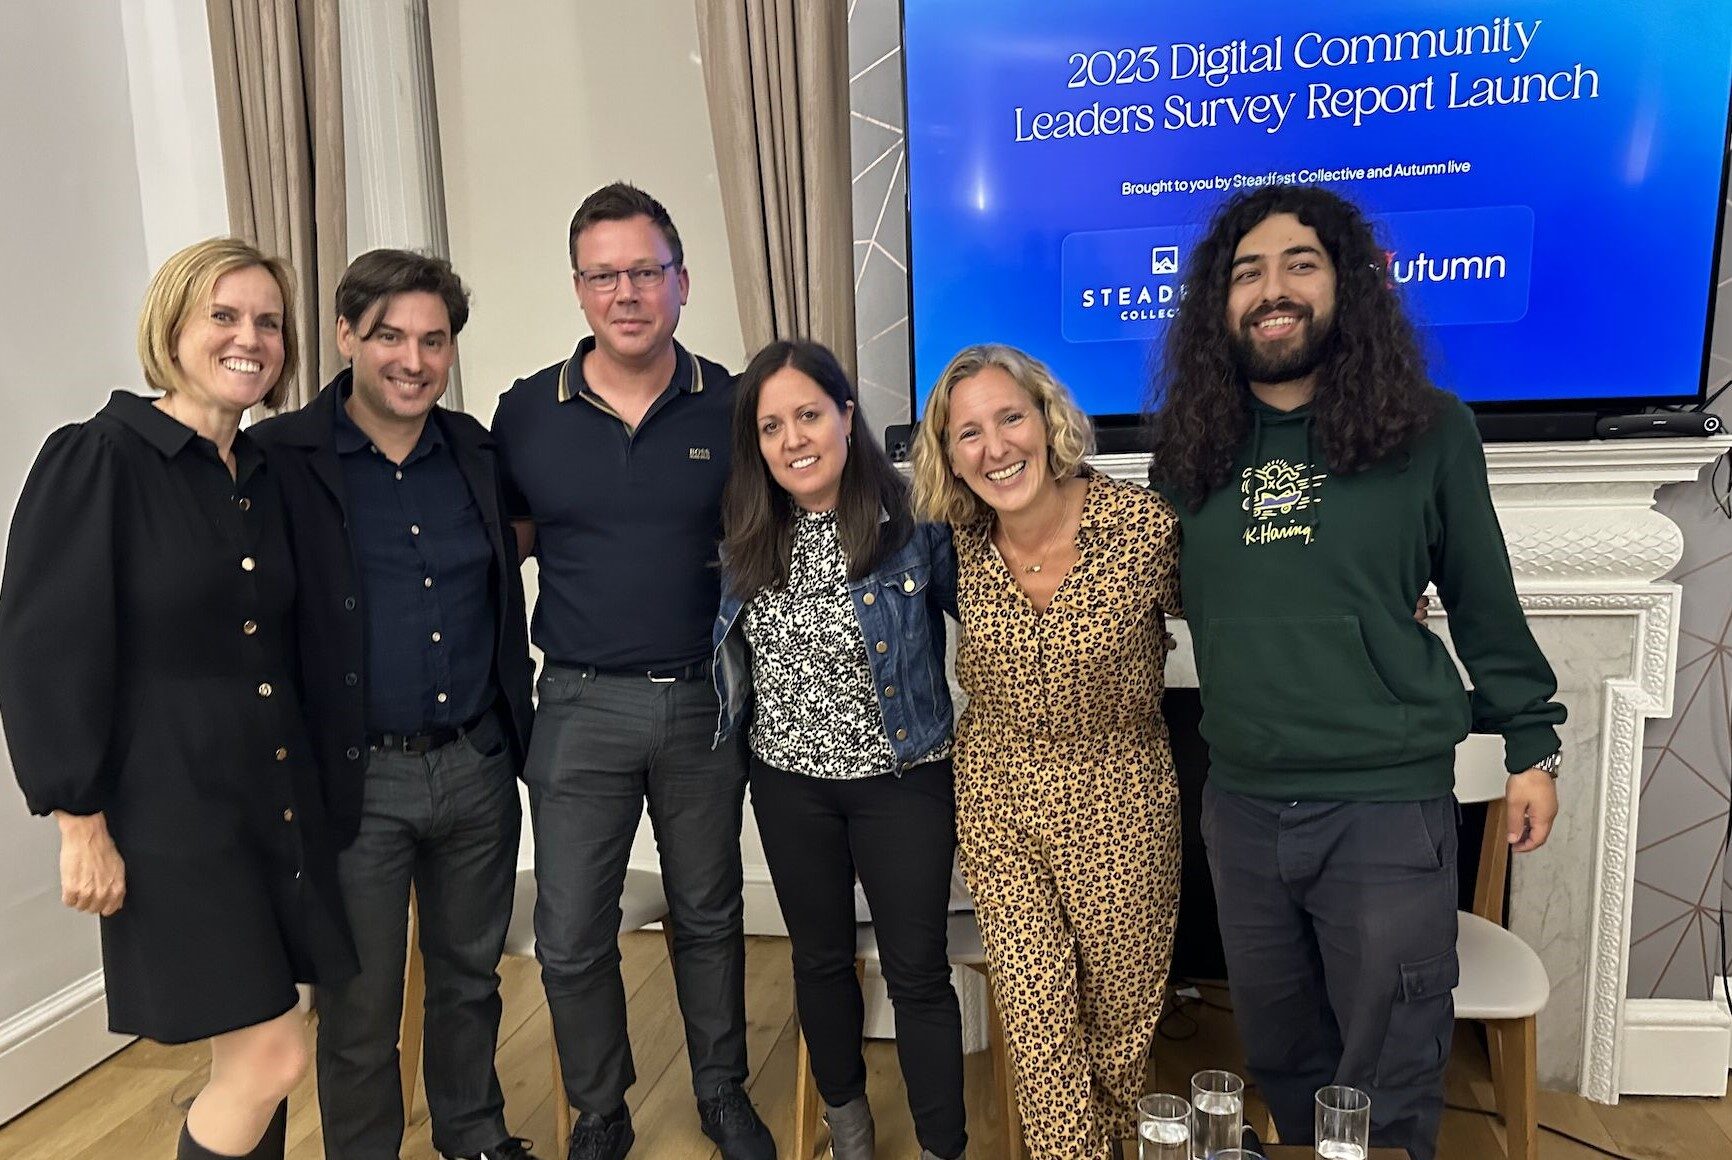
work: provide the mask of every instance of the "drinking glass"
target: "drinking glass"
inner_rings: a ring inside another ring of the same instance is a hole
[[[1315,1156],[1323,1160],[1364,1160],[1368,1148],[1370,1097],[1364,1092],[1346,1085],[1333,1085],[1320,1088],[1315,1097]]]
[[[1220,1150],[1212,1153],[1212,1160],[1265,1160],[1263,1154],[1252,1150],[1237,1147],[1233,1147]]]
[[[1235,1074],[1222,1070],[1204,1070],[1193,1075],[1191,1082],[1191,1160],[1214,1160],[1226,1150],[1240,1148],[1242,1132],[1244,1096],[1244,1081]]]
[[[1137,1106],[1138,1114],[1139,1160],[1190,1160],[1190,1104],[1181,1096],[1166,1094],[1151,1094],[1140,1098]]]

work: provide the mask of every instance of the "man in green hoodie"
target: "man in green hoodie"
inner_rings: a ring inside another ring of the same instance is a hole
[[[1470,731],[1501,734],[1505,742],[1511,846],[1521,852],[1543,845],[1557,811],[1557,682],[1526,625],[1489,491],[1483,453],[1469,409],[1429,383],[1415,335],[1384,270],[1384,252],[1357,208],[1321,188],[1271,187],[1229,200],[1189,259],[1183,308],[1171,329],[1152,395],[1158,408],[1151,478],[1181,513],[1181,587],[1195,652],[1211,766],[1201,820],[1215,886],[1237,1024],[1283,1142],[1311,1140],[1315,1090],[1344,1082],[1372,1095],[1372,1145],[1403,1147],[1417,1160],[1435,1157],[1457,982],[1454,748]],[[1473,690],[1467,692],[1445,647],[1412,613],[1427,584],[1435,584]]]

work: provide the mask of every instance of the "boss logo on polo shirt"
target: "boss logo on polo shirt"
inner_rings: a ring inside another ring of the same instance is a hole
[[[711,452],[709,448],[705,447],[690,447],[688,450],[688,458],[691,460],[707,461],[711,459]]]

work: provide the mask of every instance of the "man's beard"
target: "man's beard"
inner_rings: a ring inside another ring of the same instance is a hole
[[[1280,384],[1302,379],[1316,371],[1328,354],[1333,336],[1333,319],[1326,319],[1320,326],[1310,309],[1289,302],[1256,312],[1245,320],[1230,339],[1235,366],[1249,383]],[[1299,318],[1300,334],[1273,347],[1258,344],[1252,334],[1257,323],[1270,316],[1286,313]]]

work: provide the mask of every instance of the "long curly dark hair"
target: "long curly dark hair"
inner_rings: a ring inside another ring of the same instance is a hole
[[[1432,423],[1446,394],[1430,384],[1416,333],[1387,277],[1385,253],[1358,207],[1332,192],[1312,186],[1272,186],[1234,196],[1218,209],[1205,239],[1191,251],[1184,277],[1184,298],[1152,376],[1148,403],[1154,428],[1150,481],[1175,491],[1194,509],[1229,480],[1235,455],[1250,433],[1249,389],[1235,359],[1226,313],[1232,262],[1241,239],[1267,217],[1287,212],[1317,233],[1334,266],[1336,279],[1334,323],[1317,372],[1317,388],[1311,405],[1315,432],[1331,473],[1351,473],[1373,465],[1409,443]]]

